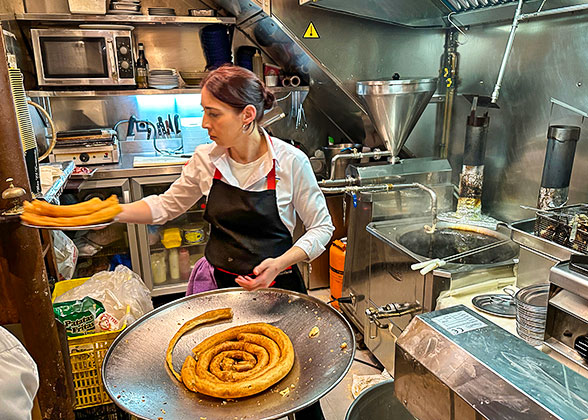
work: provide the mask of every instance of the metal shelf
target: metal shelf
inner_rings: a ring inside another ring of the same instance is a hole
[[[27,95],[32,98],[45,97],[96,97],[119,96],[151,95],[190,94],[197,94],[201,93],[201,89],[198,87],[194,88],[182,88],[165,90],[159,89],[132,89],[110,90],[78,90],[64,91],[42,90],[26,91]],[[295,88],[287,87],[270,87],[269,90],[276,94],[282,94],[297,91],[308,92],[309,86],[300,86]]]
[[[117,15],[113,14],[99,15],[83,15],[61,14],[31,13],[26,13],[22,14],[15,14],[16,20],[21,21],[52,22],[61,22],[108,23],[131,24],[209,24],[213,23],[230,24],[236,24],[236,18],[232,17],[204,17],[182,16],[163,16],[141,15]]]
[[[166,282],[155,286],[151,292],[151,296],[157,296],[173,294],[178,293],[185,293],[187,289],[188,283],[189,282],[169,283]]]
[[[57,163],[43,164],[40,166],[59,166],[63,173],[45,193],[39,195],[35,198],[39,199],[43,199],[48,202],[55,204],[59,204],[58,200],[64,189],[75,167],[75,163],[71,161]]]
[[[199,94],[202,90],[199,88],[179,88],[175,89],[170,89],[166,90],[162,89],[131,89],[109,90],[82,90],[60,91],[44,90],[26,91],[27,95],[32,98],[39,97],[96,97],[119,96],[151,95],[188,94]]]

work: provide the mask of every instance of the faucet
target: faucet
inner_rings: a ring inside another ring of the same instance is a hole
[[[376,149],[371,152],[360,152],[355,149],[351,149],[352,152],[348,154],[338,154],[332,157],[331,162],[331,168],[332,168],[330,176],[329,181],[337,181],[335,178],[335,172],[334,168],[336,167],[337,161],[347,159],[354,159],[373,158],[378,161],[382,157],[391,157],[393,156],[391,151],[383,151]]]
[[[431,204],[432,224],[431,226],[425,225],[425,231],[430,234],[435,233],[436,227],[438,220],[438,202],[437,195],[434,190],[429,187],[419,183],[413,183],[414,186],[426,192],[430,195]]]
[[[372,334],[372,328],[371,326],[375,324],[378,328],[385,329],[389,328],[389,324],[384,324],[379,320],[403,316],[409,314],[413,314],[422,310],[422,306],[417,302],[405,302],[403,303],[390,303],[378,308],[370,307],[364,311],[370,322],[370,326],[368,332],[370,339],[375,339],[377,334],[377,328],[375,334]]]

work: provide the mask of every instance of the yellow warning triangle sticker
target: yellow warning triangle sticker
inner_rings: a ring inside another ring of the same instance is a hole
[[[320,37],[313,23],[311,22],[310,22],[303,36],[303,38],[310,39],[319,39]]]

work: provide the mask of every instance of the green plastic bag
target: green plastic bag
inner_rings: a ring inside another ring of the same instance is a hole
[[[105,311],[103,304],[96,300],[89,297],[85,297],[81,300],[62,302],[53,304],[54,313],[56,317],[65,327],[68,336],[72,337],[77,336],[94,333],[95,331],[95,319]]]

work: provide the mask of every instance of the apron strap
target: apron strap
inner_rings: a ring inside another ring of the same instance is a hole
[[[276,188],[276,181],[275,162],[274,160],[272,168],[268,174],[266,178],[267,178],[267,190],[275,190]],[[218,168],[216,168],[214,174],[213,179],[217,180],[221,180],[222,179],[222,175]]]

